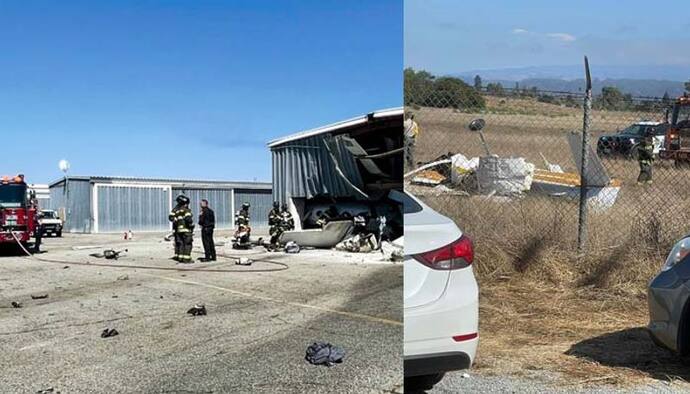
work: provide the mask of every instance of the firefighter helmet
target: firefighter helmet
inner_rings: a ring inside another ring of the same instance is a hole
[[[280,207],[280,203],[278,201],[274,201],[273,204],[273,208],[275,209],[279,209]]]
[[[176,202],[179,204],[189,204],[190,200],[187,196],[181,195],[180,195],[176,198]]]
[[[250,207],[250,203],[248,202],[246,202],[242,204],[242,208],[245,209],[249,209]]]

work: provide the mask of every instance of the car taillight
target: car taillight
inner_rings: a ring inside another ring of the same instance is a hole
[[[464,268],[472,264],[474,258],[473,245],[471,240],[467,237],[463,235],[462,237],[450,244],[441,248],[431,251],[419,254],[414,256],[416,260],[433,269],[440,270],[452,270]]]

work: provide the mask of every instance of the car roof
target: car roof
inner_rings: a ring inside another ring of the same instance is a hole
[[[639,121],[641,122],[636,122],[635,125],[651,126],[655,126],[663,124],[661,123],[663,122],[651,121]]]

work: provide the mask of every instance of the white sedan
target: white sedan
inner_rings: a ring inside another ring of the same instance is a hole
[[[406,390],[427,390],[441,380],[446,372],[470,368],[474,359],[478,343],[478,288],[473,272],[474,255],[472,242],[452,220],[438,213],[413,196],[408,194],[405,203],[404,320],[404,369]]]

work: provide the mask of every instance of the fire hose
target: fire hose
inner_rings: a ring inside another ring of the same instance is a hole
[[[11,231],[13,238],[26,255],[31,259],[42,262],[58,264],[88,266],[97,267],[120,268],[127,268],[147,270],[175,271],[182,272],[204,272],[227,273],[250,273],[273,272],[286,270],[290,267],[284,263],[276,261],[264,259],[257,259],[252,261],[270,264],[276,266],[275,268],[244,269],[238,270],[211,268],[191,268],[169,267],[164,267],[137,265],[117,264],[102,264],[86,262],[70,261],[54,259],[41,258],[34,255],[30,252],[18,238],[14,231]],[[239,259],[241,256],[235,256],[220,254],[217,256],[229,259]]]

